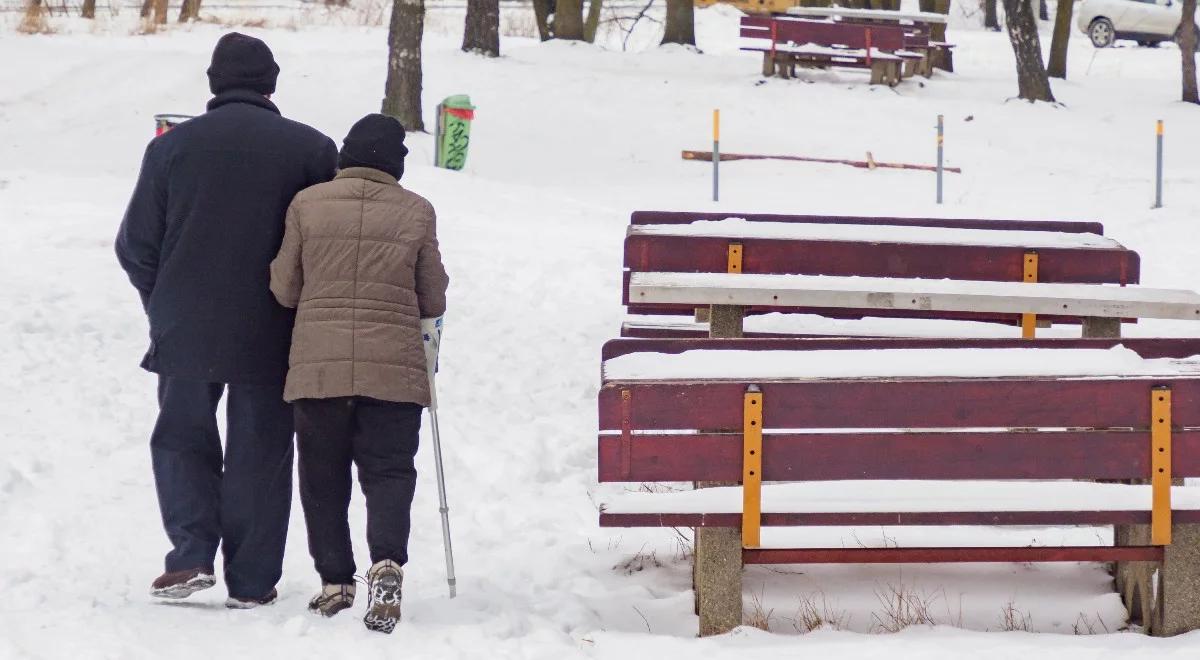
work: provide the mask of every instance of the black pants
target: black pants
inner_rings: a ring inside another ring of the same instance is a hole
[[[422,408],[418,404],[389,402],[363,397],[344,397],[328,399],[303,399],[295,402],[295,420],[298,438],[300,490],[307,528],[310,552],[322,581],[331,584],[350,584],[356,571],[347,517],[352,487],[351,464],[357,464],[359,481],[365,497],[368,517],[367,538],[372,563],[389,559],[403,566],[408,560],[407,548],[410,529],[410,512],[416,481],[414,458],[418,447]]]
[[[291,407],[282,400],[282,385],[246,385],[199,382],[160,376],[158,391],[160,413],[151,438],[152,463],[163,524],[173,548],[166,556],[166,571],[213,567],[219,544],[224,558],[225,579],[230,596],[241,598],[265,597],[280,579],[291,503],[293,452],[293,423]],[[216,416],[218,401],[227,389],[227,437],[223,452]]]

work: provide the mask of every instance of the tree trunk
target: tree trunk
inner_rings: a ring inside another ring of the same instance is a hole
[[[935,23],[930,25],[930,41],[946,42],[946,23]],[[945,15],[949,15],[950,5],[950,0],[931,0],[928,4],[931,12]],[[922,6],[925,6],[923,1]]]
[[[153,7],[154,8],[153,17],[154,23],[160,25],[166,25],[168,17],[168,0],[153,0]]]
[[[666,19],[662,44],[674,44],[695,45],[694,20],[694,5],[693,0],[667,0]]]
[[[1048,21],[1049,19],[1048,8],[1046,0],[1039,0],[1039,20],[1044,21]]]
[[[534,13],[540,39],[545,42],[553,37],[553,33],[550,23],[550,16],[552,12],[552,0],[533,0]]]
[[[1182,11],[1181,30],[1179,36],[1179,44],[1182,56],[1182,100],[1186,102],[1200,104],[1200,93],[1198,93],[1195,55],[1197,48],[1197,37],[1195,25],[1195,19],[1197,8],[1197,0],[1183,0]]]
[[[154,0],[143,0],[140,12],[140,17],[144,19],[150,17],[154,6]]]
[[[474,53],[490,57],[498,57],[500,53],[499,22],[500,15],[499,0],[468,0],[462,47],[462,51]]]
[[[95,19],[96,0],[83,0],[81,7],[81,16],[85,19]]]
[[[408,131],[425,131],[421,110],[422,76],[421,50],[425,9],[423,0],[394,0],[388,38],[388,70],[385,85],[385,95],[382,105],[382,113],[397,118]]]
[[[590,0],[587,14],[584,25],[584,39],[589,43],[594,43],[599,26],[603,4],[603,0]]]
[[[584,37],[583,15],[582,11],[583,0],[557,0],[554,16],[553,33],[554,38],[566,40],[582,41]]]
[[[983,0],[985,16],[984,19],[984,28],[994,31],[1000,31],[997,8],[998,0]]]
[[[1048,75],[1056,78],[1065,79],[1067,74],[1067,56],[1069,39],[1072,25],[1073,9],[1074,0],[1057,0],[1056,15],[1048,65]]]
[[[178,20],[182,23],[190,21],[194,21],[199,19],[199,12],[202,0],[183,0],[181,6]]]
[[[1019,97],[1025,100],[1055,102],[1043,61],[1036,21],[1032,9],[1032,3],[1028,0],[1003,0],[1006,16],[1006,24],[1015,56],[1019,91]]]

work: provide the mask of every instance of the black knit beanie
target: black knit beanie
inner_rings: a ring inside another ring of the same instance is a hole
[[[392,175],[398,180],[404,175],[404,160],[409,152],[404,143],[406,133],[402,124],[395,118],[376,113],[367,115],[354,124],[345,138],[339,156],[339,168],[362,167],[377,169]]]
[[[261,40],[242,34],[234,32],[225,35],[220,38],[213,52],[211,64],[207,71],[211,92],[216,95],[228,90],[238,89],[249,90],[265,95],[274,94],[277,78],[280,70],[269,47]]]

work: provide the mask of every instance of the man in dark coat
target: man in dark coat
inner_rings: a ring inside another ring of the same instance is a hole
[[[150,323],[150,345],[141,366],[158,375],[159,417],[151,437],[152,460],[163,524],[173,548],[166,556],[165,573],[152,584],[153,596],[181,599],[215,584],[214,565],[218,544],[222,549],[229,607],[246,608],[273,602],[280,575],[292,493],[293,415],[282,394],[294,314],[276,303],[269,289],[269,266],[281,244],[286,209],[296,192],[334,177],[338,150],[332,140],[308,126],[283,118],[270,99],[280,70],[265,42],[233,32],[219,39],[208,73],[212,97],[205,114],[185,122],[151,141],[116,241],[117,258],[140,295]],[[224,392],[228,390],[226,446],[223,453],[215,411]]]

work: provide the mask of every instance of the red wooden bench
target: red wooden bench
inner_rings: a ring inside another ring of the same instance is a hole
[[[605,346],[605,377],[599,396],[598,476],[601,482],[719,482],[728,487],[667,494],[627,493],[603,506],[599,523],[606,527],[695,527],[706,541],[697,543],[697,594],[701,634],[721,633],[741,623],[741,564],[1117,561],[1116,584],[1133,618],[1153,634],[1170,635],[1200,627],[1200,499],[1189,489],[1172,489],[1172,479],[1200,475],[1200,363],[1164,362],[1200,353],[1200,339],[1120,341],[1131,352],[1113,352],[1114,340],[791,340],[615,341]],[[764,542],[761,528],[842,525],[959,525],[1118,526],[1113,546],[1048,547],[796,548]],[[924,506],[897,507],[894,480],[1006,480],[970,488],[1018,494],[1028,488],[1031,500],[967,498],[968,485],[944,488],[931,481],[925,493],[942,494]],[[1120,483],[1019,484],[1010,480],[1114,480],[1148,482],[1149,487]],[[914,356],[944,367],[919,375],[908,374]],[[856,504],[838,503],[828,492],[851,492]],[[762,486],[779,481],[828,483],[817,489],[801,484]],[[1056,350],[992,352],[1019,346]],[[809,366],[782,377],[793,362]],[[958,373],[968,362],[979,374]]]
[[[900,82],[906,58],[920,60],[921,55],[904,51],[905,32],[899,26],[864,25],[774,16],[770,17],[746,16],[741,19],[741,37],[753,44],[741,50],[763,52],[763,76],[794,77],[795,67],[826,68],[832,66],[868,69],[871,73],[871,84],[885,84],[893,86]]]
[[[727,221],[723,214],[635,212],[625,240],[623,300],[631,314],[685,315],[696,311],[684,305],[629,304],[629,279],[633,273],[708,273],[781,274],[1103,284],[1135,284],[1139,281],[1140,261],[1138,254],[1099,234],[1104,230],[1100,224],[1003,220],[878,218],[753,215]],[[819,314],[835,318],[888,317],[976,320],[1018,324],[1022,321],[1021,315],[907,310],[784,309],[775,307],[748,310]],[[649,332],[662,336],[680,336],[628,326],[624,332]],[[1078,318],[1052,317],[1043,322],[1079,322]]]

